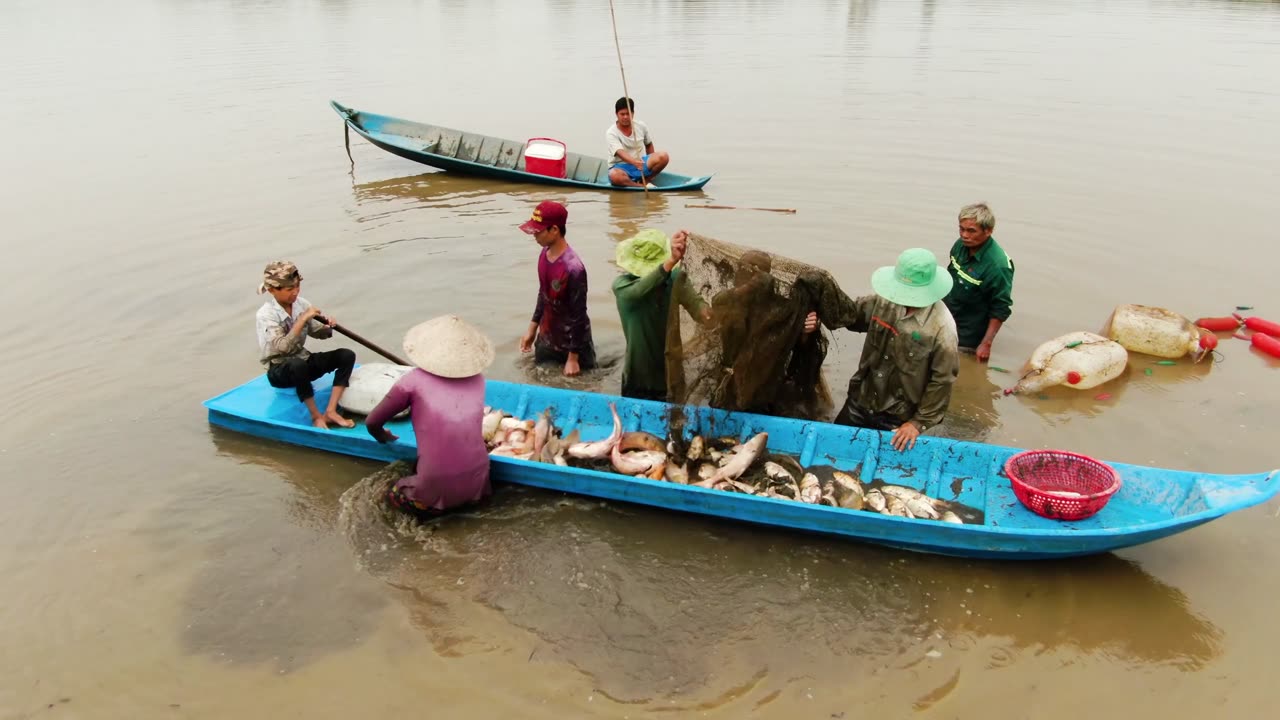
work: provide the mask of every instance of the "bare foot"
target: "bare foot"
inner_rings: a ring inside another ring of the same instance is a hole
[[[321,415],[313,417],[313,426],[320,429],[329,429],[329,426],[325,416]]]
[[[355,425],[354,421],[344,418],[335,410],[329,410],[323,417],[329,421],[337,424],[338,426],[346,428],[351,428]]]

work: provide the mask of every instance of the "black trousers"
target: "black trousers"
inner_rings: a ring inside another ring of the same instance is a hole
[[[879,430],[894,430],[905,422],[885,413],[870,413],[863,408],[855,404],[851,397],[846,402],[834,420],[836,424],[859,427],[864,427]]]
[[[330,372],[336,372],[333,385],[340,387],[348,387],[356,357],[353,350],[342,348],[330,351],[314,353],[305,358],[291,358],[271,365],[267,372],[268,383],[277,388],[295,388],[299,401],[305,401],[315,396],[311,382]]]
[[[534,361],[539,364],[548,363],[557,363],[563,365],[569,357],[567,352],[557,350],[545,343],[539,338],[535,341],[534,354]],[[596,368],[596,357],[593,343],[588,342],[586,348],[579,353],[579,368],[584,371]]]

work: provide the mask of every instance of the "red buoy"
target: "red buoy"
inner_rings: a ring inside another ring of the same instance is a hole
[[[1198,327],[1213,331],[1234,331],[1239,328],[1241,323],[1235,317],[1224,317],[1200,318],[1194,322]]]
[[[1263,352],[1280,359],[1280,339],[1259,332],[1252,335],[1251,341],[1253,346]]]
[[[1218,344],[1218,340],[1217,336],[1209,332],[1201,332],[1199,342],[1199,347],[1206,352],[1214,350]]]
[[[1280,324],[1256,317],[1249,317],[1244,322],[1244,326],[1256,333],[1263,333],[1276,338],[1280,338]]]
[[[1082,381],[1082,376],[1076,371],[1069,371],[1067,375],[1067,382],[1070,384],[1077,384]]]

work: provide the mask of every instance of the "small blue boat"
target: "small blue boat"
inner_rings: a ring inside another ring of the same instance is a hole
[[[492,458],[492,480],[866,541],[909,550],[968,557],[1006,559],[1045,559],[1101,553],[1164,538],[1267,500],[1280,491],[1280,470],[1246,475],[1205,474],[1112,463],[1122,478],[1122,488],[1098,514],[1084,520],[1065,522],[1046,519],[1026,509],[1015,497],[1002,467],[1016,449],[924,436],[911,451],[897,452],[888,444],[888,433],[816,422],[691,407],[686,408],[687,432],[716,436],[733,435],[743,439],[767,431],[769,452],[794,455],[803,466],[830,465],[843,470],[859,469],[863,481],[878,480],[917,489],[932,497],[957,502],[982,512],[982,523],[962,525],[734,493],[586,469],[500,457]],[[262,376],[205,402],[211,424],[261,437],[327,451],[386,461],[415,457],[417,448],[408,420],[393,422],[387,427],[401,438],[393,444],[379,445],[360,424],[351,429],[315,430],[293,390],[276,390]],[[641,430],[666,436],[670,405],[599,394],[489,380],[485,403],[525,419],[550,408],[557,426],[566,434],[577,428],[583,441],[605,438],[613,430],[609,403],[615,403],[626,431]],[[316,382],[316,401],[323,406],[331,387]]]
[[[527,172],[525,168],[525,142],[509,140],[366,112],[360,112],[331,100],[330,105],[344,120],[348,127],[377,147],[404,158],[443,170],[511,181],[607,190],[643,192],[645,188],[613,186],[608,179],[610,165],[606,159],[569,152],[565,154],[565,177],[558,177]],[[653,179],[650,192],[691,191],[700,189],[710,181],[711,176],[692,177],[664,171]]]

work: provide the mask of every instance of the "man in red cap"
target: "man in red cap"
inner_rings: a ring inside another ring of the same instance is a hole
[[[521,352],[534,352],[535,362],[563,364],[563,372],[567,377],[595,367],[596,360],[587,308],[588,283],[585,267],[579,257],[566,241],[567,210],[562,204],[546,200],[536,207],[530,219],[520,226],[521,230],[532,236],[542,249],[538,262],[539,292],[531,322],[520,342]]]

